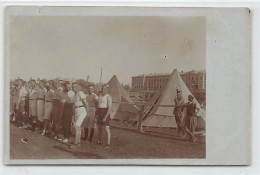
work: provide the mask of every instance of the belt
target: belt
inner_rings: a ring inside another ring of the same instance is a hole
[[[44,99],[42,98],[37,98],[37,100],[41,100],[44,101]]]
[[[78,108],[85,107],[82,105],[80,106],[74,107],[75,109]]]
[[[45,101],[45,102],[49,102],[52,103],[52,101],[46,100]]]
[[[36,99],[29,99],[32,100],[38,100]]]

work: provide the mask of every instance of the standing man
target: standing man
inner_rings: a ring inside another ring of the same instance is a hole
[[[108,86],[103,84],[101,92],[98,97],[98,106],[97,117],[98,135],[98,140],[97,144],[101,144],[102,132],[102,131],[104,127],[107,135],[107,143],[106,148],[108,148],[112,145],[110,145],[111,134],[109,126],[110,118],[110,113],[112,109],[112,98],[108,93]]]
[[[44,120],[44,108],[45,102],[44,97],[45,91],[46,93],[45,82],[43,80],[39,80],[39,88],[40,88],[38,93],[37,104],[37,118],[39,123],[39,127],[40,129],[38,130],[42,131],[43,130]]]
[[[176,90],[177,94],[177,95],[174,100],[176,107],[174,108],[174,112],[173,112],[175,116],[175,118],[177,125],[178,136],[183,136],[182,123],[181,125],[182,121],[183,108],[184,107],[180,105],[182,105],[186,102],[185,101],[182,95],[182,91],[178,89]]]
[[[72,118],[74,111],[74,107],[73,98],[75,94],[72,90],[71,92],[71,87],[69,82],[65,82],[63,85],[63,92],[60,93],[61,110],[60,115],[62,128],[63,130],[64,138],[63,142],[66,143],[70,142],[69,141],[70,136],[71,132],[71,126]]]
[[[61,127],[61,118],[59,117],[61,117],[60,113],[61,115],[61,111],[60,94],[61,94],[63,90],[61,86],[58,82],[55,82],[53,88],[54,88],[53,101],[52,99],[53,103],[52,117],[53,119],[54,135],[55,135],[54,139],[58,139],[58,135],[60,131]]]
[[[35,80],[31,80],[31,89],[29,97],[29,111],[32,122],[31,125],[32,125],[31,130],[32,132],[36,132],[35,131],[37,120],[37,101],[39,89],[38,85],[37,85]]]
[[[25,100],[27,93],[26,89],[25,89],[23,80],[21,79],[19,79],[18,82],[18,95],[19,93],[17,100],[16,110],[18,111],[17,114],[18,114],[17,118],[18,120],[17,119],[17,124],[20,128],[24,128],[24,124],[25,116]]]
[[[191,119],[192,121],[196,116],[196,111],[198,108],[195,102],[194,101],[194,97],[192,95],[188,95],[188,102],[180,105],[180,107],[187,107],[187,115],[185,116],[184,117],[182,124],[182,128],[185,133],[190,136],[190,140],[193,142],[197,141],[196,140],[190,128],[191,123]]]
[[[12,122],[14,118],[15,114],[15,87],[14,83],[10,83],[10,121]]]
[[[76,82],[75,81],[72,85],[72,88],[75,94],[75,95],[73,98],[75,113],[75,124],[74,122],[75,130],[75,139],[74,144],[79,146],[80,145],[81,137],[81,125],[87,115],[88,105],[86,101],[86,97],[84,93],[81,91],[80,90],[79,84]]]
[[[44,115],[44,127],[43,131],[41,135],[49,134],[51,130],[51,125],[50,121],[53,107],[53,103],[52,102],[54,94],[53,90],[51,88],[49,83],[46,83],[46,87],[45,85],[47,91],[46,91],[44,95],[45,97]]]
[[[88,112],[87,110],[88,115],[85,119],[84,123],[85,133],[85,140],[92,142],[92,140],[94,133],[95,120],[96,114],[97,105],[98,101],[98,97],[94,92],[94,85],[92,84],[88,86],[88,94],[86,95],[86,99],[88,106]],[[89,136],[88,138],[88,134],[89,132]]]

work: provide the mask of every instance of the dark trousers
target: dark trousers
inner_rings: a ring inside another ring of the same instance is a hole
[[[62,119],[62,126],[64,137],[64,138],[69,139],[71,134],[71,126],[73,111],[73,104],[67,103],[65,103],[63,108]]]
[[[176,110],[178,111],[175,111],[175,118],[177,126],[178,134],[181,134],[182,132],[182,112],[180,110]]]
[[[59,101],[60,100],[55,100],[57,99],[53,100],[53,106],[52,115],[53,129],[55,133],[55,135],[58,135],[60,131],[61,127],[61,120],[60,116],[61,110],[61,105]]]

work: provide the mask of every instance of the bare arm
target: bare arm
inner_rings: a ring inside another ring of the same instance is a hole
[[[88,103],[87,103],[85,98],[84,98],[81,100],[86,109],[87,112],[88,110]]]
[[[112,99],[110,95],[108,97],[108,110],[103,120],[103,121],[107,121],[106,120],[110,113],[112,108]]]

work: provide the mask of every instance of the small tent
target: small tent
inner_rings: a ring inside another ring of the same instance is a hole
[[[109,94],[111,95],[113,103],[112,105],[112,109],[111,118],[115,119],[113,120],[126,121],[131,120],[135,118],[139,110],[138,108],[131,99],[123,88],[120,84],[120,83],[116,76],[114,75],[107,84],[109,85]]]
[[[174,98],[175,98],[177,94],[176,90],[178,89],[182,91],[183,97],[186,101],[188,101],[188,97],[191,93],[182,79],[177,70],[175,68],[171,75],[164,87],[147,103],[152,105],[148,107],[144,110],[145,114],[145,115],[143,119],[143,126],[150,127],[165,127],[176,128],[177,126],[173,112],[174,108],[175,107],[169,107],[159,106],[162,105],[175,105]],[[205,118],[206,117],[202,116],[197,120],[197,128],[205,128]],[[197,104],[198,104],[197,100],[195,99],[194,99]],[[184,116],[186,111],[184,109]],[[200,112],[201,115],[204,112]]]

